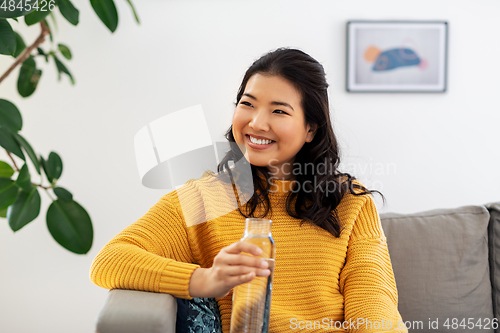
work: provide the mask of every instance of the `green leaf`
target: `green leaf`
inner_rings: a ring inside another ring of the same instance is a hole
[[[0,210],[6,209],[8,207],[14,203],[18,194],[18,188],[13,180],[6,178],[0,178]]]
[[[67,202],[71,202],[73,199],[73,195],[67,190],[61,187],[55,187],[53,190],[57,197],[62,200]]]
[[[15,105],[9,101],[4,99],[0,99],[0,126],[8,128],[13,131],[21,131],[23,123],[22,121],[22,117],[19,111]]]
[[[51,152],[47,161],[47,165],[52,178],[56,180],[60,178],[61,175],[63,170],[63,165],[62,161],[60,157],[57,153],[53,152]]]
[[[50,8],[55,6],[50,6],[50,0],[39,0],[38,5],[38,9],[35,10],[31,12],[24,17],[26,25],[30,26],[35,24],[45,19],[51,12]]]
[[[54,12],[50,12],[49,16],[50,16],[54,24],[55,29],[56,33],[58,29],[57,25],[57,22],[55,17],[53,13]]]
[[[131,1],[132,0],[127,0],[127,1],[131,7],[135,18],[137,23],[140,24],[140,22],[138,16],[134,7]]]
[[[36,68],[36,63],[33,57],[31,56],[25,60],[22,65],[19,73],[18,84],[18,90],[19,94],[23,97],[27,97],[31,95],[35,90],[42,74],[42,70]]]
[[[92,6],[95,12],[101,20],[108,28],[112,33],[116,30],[118,23],[118,14],[113,0],[90,0]]]
[[[9,55],[13,55],[16,49],[16,37],[13,30],[9,23],[6,19],[0,19],[0,54]]]
[[[59,75],[58,79],[60,80],[61,78],[61,73],[64,73],[68,75],[73,85],[75,84],[75,82],[71,74],[62,62],[54,55],[53,55],[55,62]]]
[[[47,63],[48,63],[48,55],[39,47],[37,47],[38,54],[44,56]]]
[[[14,232],[19,230],[27,224],[35,219],[40,213],[41,199],[36,187],[33,187],[31,191],[27,192],[23,190],[19,190],[18,195],[15,201],[9,208],[7,213],[7,217],[9,224],[11,228]]]
[[[14,154],[19,157],[25,161],[25,157],[18,142],[14,139],[13,134],[13,133],[10,129],[5,127],[4,128],[2,124],[0,124],[0,145],[8,151]]]
[[[59,8],[59,10],[62,15],[67,21],[76,26],[79,22],[79,11],[73,5],[70,0],[57,0],[57,5]]]
[[[47,178],[49,182],[49,183],[53,183],[54,178],[50,172],[47,161],[40,155],[40,164],[42,167]]]
[[[70,60],[72,59],[72,55],[70,50],[66,45],[62,44],[58,44],[58,48],[59,50],[66,59]]]
[[[79,254],[85,254],[90,250],[93,240],[93,229],[90,217],[84,208],[74,201],[68,202],[61,200],[57,200],[52,202],[47,212],[46,219],[49,231],[55,240],[62,246],[72,252]]]
[[[57,153],[53,152],[51,152],[48,159],[46,161],[40,154],[40,163],[46,175],[48,180],[50,183],[54,183],[55,180],[59,179],[62,173],[63,169],[63,165],[62,161],[60,157]]]
[[[6,218],[7,210],[7,208],[3,209],[0,209],[0,218]]]
[[[49,25],[47,20],[44,20],[44,21],[48,28],[50,32],[49,35],[51,43],[52,41],[53,43],[53,38],[52,29],[50,27],[50,25]]]
[[[23,40],[21,36],[16,32],[14,32],[16,39],[16,47],[13,57],[16,58],[23,52],[26,47],[26,45]]]
[[[41,174],[40,164],[34,151],[30,144],[26,141],[27,140],[18,133],[13,133],[13,136],[28,155],[34,166],[38,174]]]
[[[15,170],[7,163],[3,161],[0,161],[0,178],[10,178],[15,172]]]
[[[25,163],[21,169],[18,175],[16,182],[17,185],[27,192],[29,192],[32,190],[33,186],[31,183],[31,176],[29,172],[27,164]]]
[[[23,16],[35,10],[33,6],[38,0],[16,0],[13,4],[8,0],[6,2],[2,0],[0,3],[0,18],[14,18]],[[25,5],[19,6],[20,1],[23,1],[20,3]]]

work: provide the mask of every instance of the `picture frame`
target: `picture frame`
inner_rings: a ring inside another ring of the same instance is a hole
[[[448,22],[444,21],[347,21],[347,30],[346,91],[351,92],[427,92],[442,93],[447,91],[448,26]]]

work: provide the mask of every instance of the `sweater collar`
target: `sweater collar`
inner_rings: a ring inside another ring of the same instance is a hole
[[[286,180],[274,178],[270,177],[268,180],[270,187],[269,193],[271,194],[276,193],[274,194],[282,193],[286,194],[290,191],[294,180]],[[265,178],[259,175],[260,179],[264,181],[265,181]]]

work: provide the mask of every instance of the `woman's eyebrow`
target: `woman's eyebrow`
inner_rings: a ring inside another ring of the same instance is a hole
[[[270,103],[272,104],[270,105],[275,105],[284,106],[289,108],[293,111],[294,111],[293,107],[289,104],[284,102],[274,101]]]
[[[293,107],[289,104],[285,102],[276,101],[272,101],[271,104],[271,105],[275,105],[284,106],[289,108],[294,111]],[[254,100],[256,100],[258,99],[254,96],[248,93],[243,93],[243,96],[246,96]]]

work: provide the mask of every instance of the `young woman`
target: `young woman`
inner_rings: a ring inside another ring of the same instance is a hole
[[[244,231],[246,217],[262,217],[273,219],[272,232],[276,247],[276,260],[269,328],[270,332],[288,332],[294,329],[323,332],[406,332],[397,308],[397,290],[385,238],[371,193],[349,174],[339,172],[339,150],[330,120],[326,78],[323,67],[314,59],[300,50],[278,48],[255,61],[245,74],[237,95],[232,125],[225,135],[232,147],[219,166],[219,174],[210,173],[200,179],[187,182],[183,187],[164,196],[141,218],[112,239],[100,252],[92,264],[91,280],[104,288],[134,289],[168,293],[180,298],[216,298],[224,333],[229,332],[233,287],[270,274],[266,261],[257,257],[261,251],[254,245],[239,241]],[[253,190],[250,200],[226,213],[220,213],[227,184],[218,175],[228,174],[234,184],[234,179],[245,179],[236,167],[228,167],[230,162],[246,161],[250,163],[252,174],[247,182]],[[241,255],[242,251],[256,256]]]

